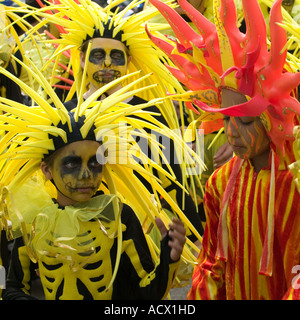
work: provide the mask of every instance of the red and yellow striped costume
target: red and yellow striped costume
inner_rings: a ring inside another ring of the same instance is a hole
[[[268,220],[268,206],[270,189],[271,169],[267,168],[256,173],[250,161],[235,157],[213,174],[207,182],[204,203],[207,219],[202,248],[198,260],[198,264],[194,270],[192,287],[188,295],[188,299],[266,299],[271,300],[300,297],[300,289],[295,290],[296,286],[292,287],[292,282],[297,275],[293,271],[294,266],[300,265],[300,196],[293,181],[293,176],[285,165],[280,165],[278,170],[275,170],[275,193],[274,210],[272,221]],[[273,221],[273,249],[270,245],[263,255],[263,247],[268,228],[272,227]],[[270,275],[262,274],[263,265],[269,254],[273,254],[273,261]],[[225,226],[219,226],[222,201],[228,195],[229,202],[225,212]],[[227,254],[222,256],[221,246]],[[236,179],[229,179],[233,174]]]

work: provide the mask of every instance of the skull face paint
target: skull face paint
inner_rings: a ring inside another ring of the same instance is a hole
[[[75,203],[89,200],[97,191],[102,181],[102,172],[103,166],[99,164],[96,158],[96,153],[99,146],[99,142],[86,140],[84,141],[78,141],[70,144],[58,150],[58,152],[53,160],[53,163],[49,169],[51,174],[49,178],[53,180],[58,192],[57,200],[60,205],[70,205]]]
[[[128,65],[128,56],[125,45],[121,42],[117,40],[113,39],[101,38],[95,38],[91,40],[92,42],[87,69],[87,74],[90,82],[94,87],[99,88],[108,83],[126,74]]]
[[[260,155],[269,150],[270,144],[270,140],[263,125],[259,117],[251,117],[247,116],[239,117],[232,117],[224,115],[223,120],[225,133],[229,143],[237,156],[244,159],[252,159]],[[226,108],[235,105],[243,103],[247,101],[246,97],[240,93],[227,89],[222,89],[222,108]]]

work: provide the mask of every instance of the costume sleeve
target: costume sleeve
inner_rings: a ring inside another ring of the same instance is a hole
[[[113,299],[128,299],[133,300],[152,299],[157,300],[165,298],[169,291],[176,274],[180,260],[174,263],[170,258],[170,248],[168,245],[168,236],[161,241],[161,250],[160,259],[157,265],[153,263],[147,242],[140,223],[132,210],[126,205],[125,215],[122,219],[122,223],[126,224],[126,230],[123,234],[123,240],[124,252],[122,256],[117,277],[114,284]]]
[[[35,300],[34,296],[30,296],[31,282],[34,271],[37,267],[37,264],[32,263],[27,253],[26,248],[24,245],[22,238],[17,238],[14,242],[13,250],[12,250],[10,263],[5,290],[3,290],[3,300]]]
[[[218,192],[214,188],[215,182],[214,175],[207,181],[204,202],[204,206],[206,217],[206,223],[201,251],[197,260],[198,263],[194,270],[192,282],[192,287],[188,294],[187,298],[192,300],[196,299],[205,300],[210,300],[218,299],[216,300],[226,299],[225,280],[223,270],[225,270],[225,263],[215,258],[217,247],[217,231],[218,227],[220,206],[219,205],[219,197]]]

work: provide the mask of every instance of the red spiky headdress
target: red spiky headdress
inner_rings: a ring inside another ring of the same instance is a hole
[[[192,102],[205,112],[201,120],[209,120],[211,131],[222,127],[221,114],[232,116],[260,116],[273,143],[284,154],[284,141],[293,139],[293,131],[295,114],[300,114],[300,104],[290,93],[300,84],[300,73],[288,72],[286,61],[286,48],[287,38],[286,31],[277,24],[282,22],[281,6],[282,0],[275,1],[270,14],[270,27],[271,45],[268,49],[266,24],[257,0],[242,0],[246,26],[246,33],[241,32],[237,26],[236,8],[233,0],[214,0],[214,24],[208,20],[185,0],[178,0],[179,4],[198,29],[199,33],[194,30],[169,6],[158,0],[149,0],[167,19],[177,38],[176,42],[167,39],[157,38],[148,33],[151,40],[171,58],[177,68],[169,67],[170,72],[190,90],[182,99]],[[225,87],[236,90],[246,95],[248,101],[242,104],[220,109],[219,91]]]

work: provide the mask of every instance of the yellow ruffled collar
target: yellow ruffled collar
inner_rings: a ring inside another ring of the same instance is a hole
[[[117,195],[107,194],[103,194],[97,195],[88,201],[76,204],[71,206],[61,207],[53,201],[53,194],[50,189],[50,187],[41,176],[37,174],[26,181],[13,195],[6,188],[7,198],[7,207],[11,221],[12,228],[12,232],[15,237],[23,235],[24,241],[31,259],[36,262],[41,256],[45,254],[53,256],[67,257],[72,260],[72,255],[78,251],[79,235],[88,232],[85,226],[85,223],[92,220],[96,220],[103,233],[111,240],[117,236],[119,228],[122,205]],[[86,251],[87,255],[94,250],[93,243],[93,238],[85,249],[81,244],[81,252]]]

